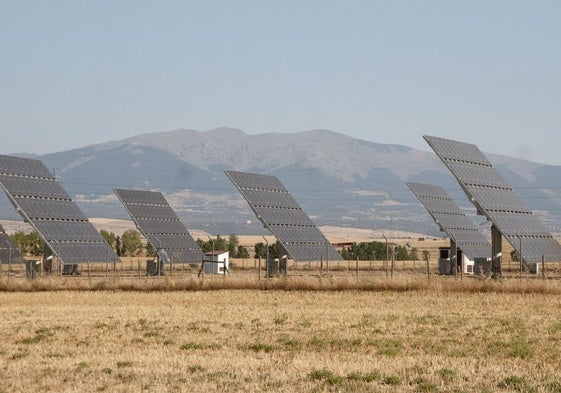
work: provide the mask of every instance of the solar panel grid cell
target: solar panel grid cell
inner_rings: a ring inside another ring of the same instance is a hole
[[[458,243],[475,244],[484,244],[485,246],[489,246],[489,243],[487,239],[481,232],[475,231],[469,231],[461,229],[450,229],[449,232],[451,236],[456,239]]]
[[[165,234],[188,234],[188,231],[181,221],[155,220],[150,220],[138,219],[137,223],[144,233]]]
[[[509,185],[499,173],[492,167],[473,165],[468,163],[452,162],[447,162],[449,168],[466,184],[494,187],[506,188],[510,189]]]
[[[168,206],[139,205],[127,205],[129,212],[137,219],[147,219],[174,220],[179,221],[179,219],[175,212]]]
[[[171,259],[171,263],[201,263],[204,256],[200,249],[173,249],[169,248],[165,251]]]
[[[432,200],[430,199],[443,200],[451,200],[451,198],[447,192],[441,187],[437,187],[432,185],[422,183],[408,182],[406,183],[414,193],[419,199],[427,199]]]
[[[23,158],[3,155],[0,155],[0,173],[24,176],[40,177],[49,178],[54,178],[50,172],[41,161],[37,160]]]
[[[171,249],[199,249],[198,244],[194,241],[192,237],[187,235],[169,234],[147,234],[146,236],[155,249],[162,248],[166,250]]]
[[[451,160],[455,160],[476,163],[483,165],[492,166],[491,162],[486,158],[476,145],[464,143],[463,144],[459,144],[454,141],[442,138],[424,136],[425,139],[433,149],[438,149],[442,157]]]
[[[341,260],[339,253],[330,245],[299,244],[285,244],[284,246],[293,259],[300,262],[326,260],[334,261]]]
[[[256,189],[287,192],[287,191],[283,184],[274,176],[241,172],[231,171],[227,171],[228,176],[232,179],[239,188]]]
[[[284,209],[276,208],[272,208],[256,207],[255,209],[260,216],[268,223],[271,225],[280,224],[287,224],[303,226],[314,226],[313,221],[301,210]]]
[[[55,242],[59,241],[72,242],[70,241],[81,242],[103,242],[103,239],[95,228],[91,223],[87,222],[57,221],[43,220],[34,221],[37,230],[43,234],[47,240]]]
[[[552,237],[549,231],[538,221],[531,215],[509,214],[494,214],[494,221],[498,227],[502,228],[502,232],[504,236],[522,235]]]
[[[67,193],[60,185],[59,183],[54,180],[50,180],[31,178],[27,178],[12,176],[0,175],[0,181],[4,187],[11,195],[18,196],[45,198],[71,200],[70,196]]]
[[[432,212],[445,213],[453,215],[465,215],[454,202],[450,200],[440,199],[431,199],[423,198],[422,203],[428,210]]]
[[[116,189],[115,192],[119,195],[120,199],[124,201],[128,205],[133,205],[137,204],[144,205],[169,206],[169,205],[164,197],[160,192],[148,191],[135,190],[121,189]]]
[[[433,213],[434,220],[446,230],[449,229],[470,229],[474,228],[474,224],[470,219],[465,216],[455,215],[449,215],[445,214]]]
[[[108,244],[104,242],[86,243],[73,243],[53,242],[52,245],[53,250],[58,256],[62,258],[65,264],[71,264],[87,262],[120,262],[119,258]]]
[[[261,190],[247,189],[241,190],[241,192],[250,203],[255,207],[259,206],[264,207],[282,207],[286,208],[299,209],[300,207],[296,201],[289,193],[283,192],[274,192]]]
[[[526,212],[530,212],[522,200],[513,191],[498,189],[494,189],[475,187],[471,187],[470,190],[474,198],[488,210],[503,211]]]
[[[325,238],[321,232],[317,228],[313,227],[295,227],[285,226],[271,225],[270,228],[276,236],[284,242],[316,243],[325,244],[326,242]]]
[[[35,199],[31,198],[21,198],[17,197],[14,198],[30,218],[35,219],[75,220],[84,221],[88,219],[73,202],[64,200]]]

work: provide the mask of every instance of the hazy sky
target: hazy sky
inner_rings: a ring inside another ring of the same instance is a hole
[[[403,144],[429,151],[421,135],[428,134],[475,143],[484,151],[561,165],[561,5],[559,1],[301,1],[38,1],[0,0],[0,154],[19,152],[46,153],[114,140],[143,133],[184,128],[207,130],[224,125],[242,129],[249,133],[294,132],[321,127],[374,142]]]

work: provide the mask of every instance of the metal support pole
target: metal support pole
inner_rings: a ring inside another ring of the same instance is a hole
[[[386,245],[386,255],[385,268],[386,278],[388,275],[388,268],[389,250],[389,245],[387,237],[382,233],[383,238],[385,239]]]
[[[523,272],[523,265],[522,246],[522,242],[521,238],[517,233],[516,237],[517,236],[519,240],[519,251],[520,249],[519,255],[519,259],[520,267],[519,272],[520,270],[520,280],[522,280]]]
[[[450,239],[450,262],[452,272],[455,278],[457,278],[457,255],[458,251],[457,250],[457,246],[456,242],[452,239]]]
[[[391,261],[391,279],[393,279],[394,270],[395,262],[395,254],[396,253],[392,252]]]
[[[266,274],[267,272],[266,276],[268,277],[272,274],[269,271],[270,266],[269,261],[269,244],[267,239],[264,235],[263,238],[265,240],[266,244]]]
[[[492,276],[496,279],[501,277],[502,273],[502,266],[501,268],[502,263],[501,258],[502,260],[502,235],[498,229],[492,224],[491,230],[492,244]]]

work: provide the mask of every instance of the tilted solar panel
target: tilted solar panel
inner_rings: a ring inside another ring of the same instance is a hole
[[[294,261],[298,262],[309,261],[317,261],[321,259],[332,260],[341,260],[341,256],[333,247],[280,181],[274,176],[233,171],[224,171],[228,177],[247,201],[258,218],[271,232],[281,244]]]
[[[442,187],[420,183],[406,182],[407,185],[425,207],[442,231],[446,232],[457,245],[470,259],[491,257],[491,245],[470,219],[465,214]]]
[[[39,234],[53,254],[64,264],[107,262],[121,262],[114,251],[107,243],[45,166],[42,161],[2,155],[0,159],[0,183],[12,203],[23,217]]]
[[[493,227],[500,232],[527,262],[540,262],[543,256],[546,261],[561,261],[561,245],[541,223],[493,166],[476,145],[430,136],[424,136],[424,138],[437,155],[450,170],[480,214],[484,215],[493,223]],[[518,239],[522,239],[522,251]]]
[[[152,246],[155,250],[163,249],[171,259],[172,263],[201,263],[204,255],[201,249],[189,233],[185,226],[160,192],[150,191],[119,189],[114,189],[115,193],[129,213],[138,229]]]

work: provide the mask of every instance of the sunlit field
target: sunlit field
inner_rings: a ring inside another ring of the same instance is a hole
[[[384,391],[463,392],[482,391],[561,392],[561,282],[556,279],[542,279],[526,276],[495,281],[482,278],[424,275],[422,268],[414,274],[396,269],[393,279],[382,268],[356,276],[351,271],[320,275],[317,271],[295,271],[293,276],[268,279],[247,267],[226,277],[211,276],[197,277],[195,272],[157,277],[123,277],[99,274],[92,276],[39,278],[35,280],[2,277],[0,297],[0,392],[33,391],[137,392],[142,391],[285,391],[290,392],[321,391]]]

